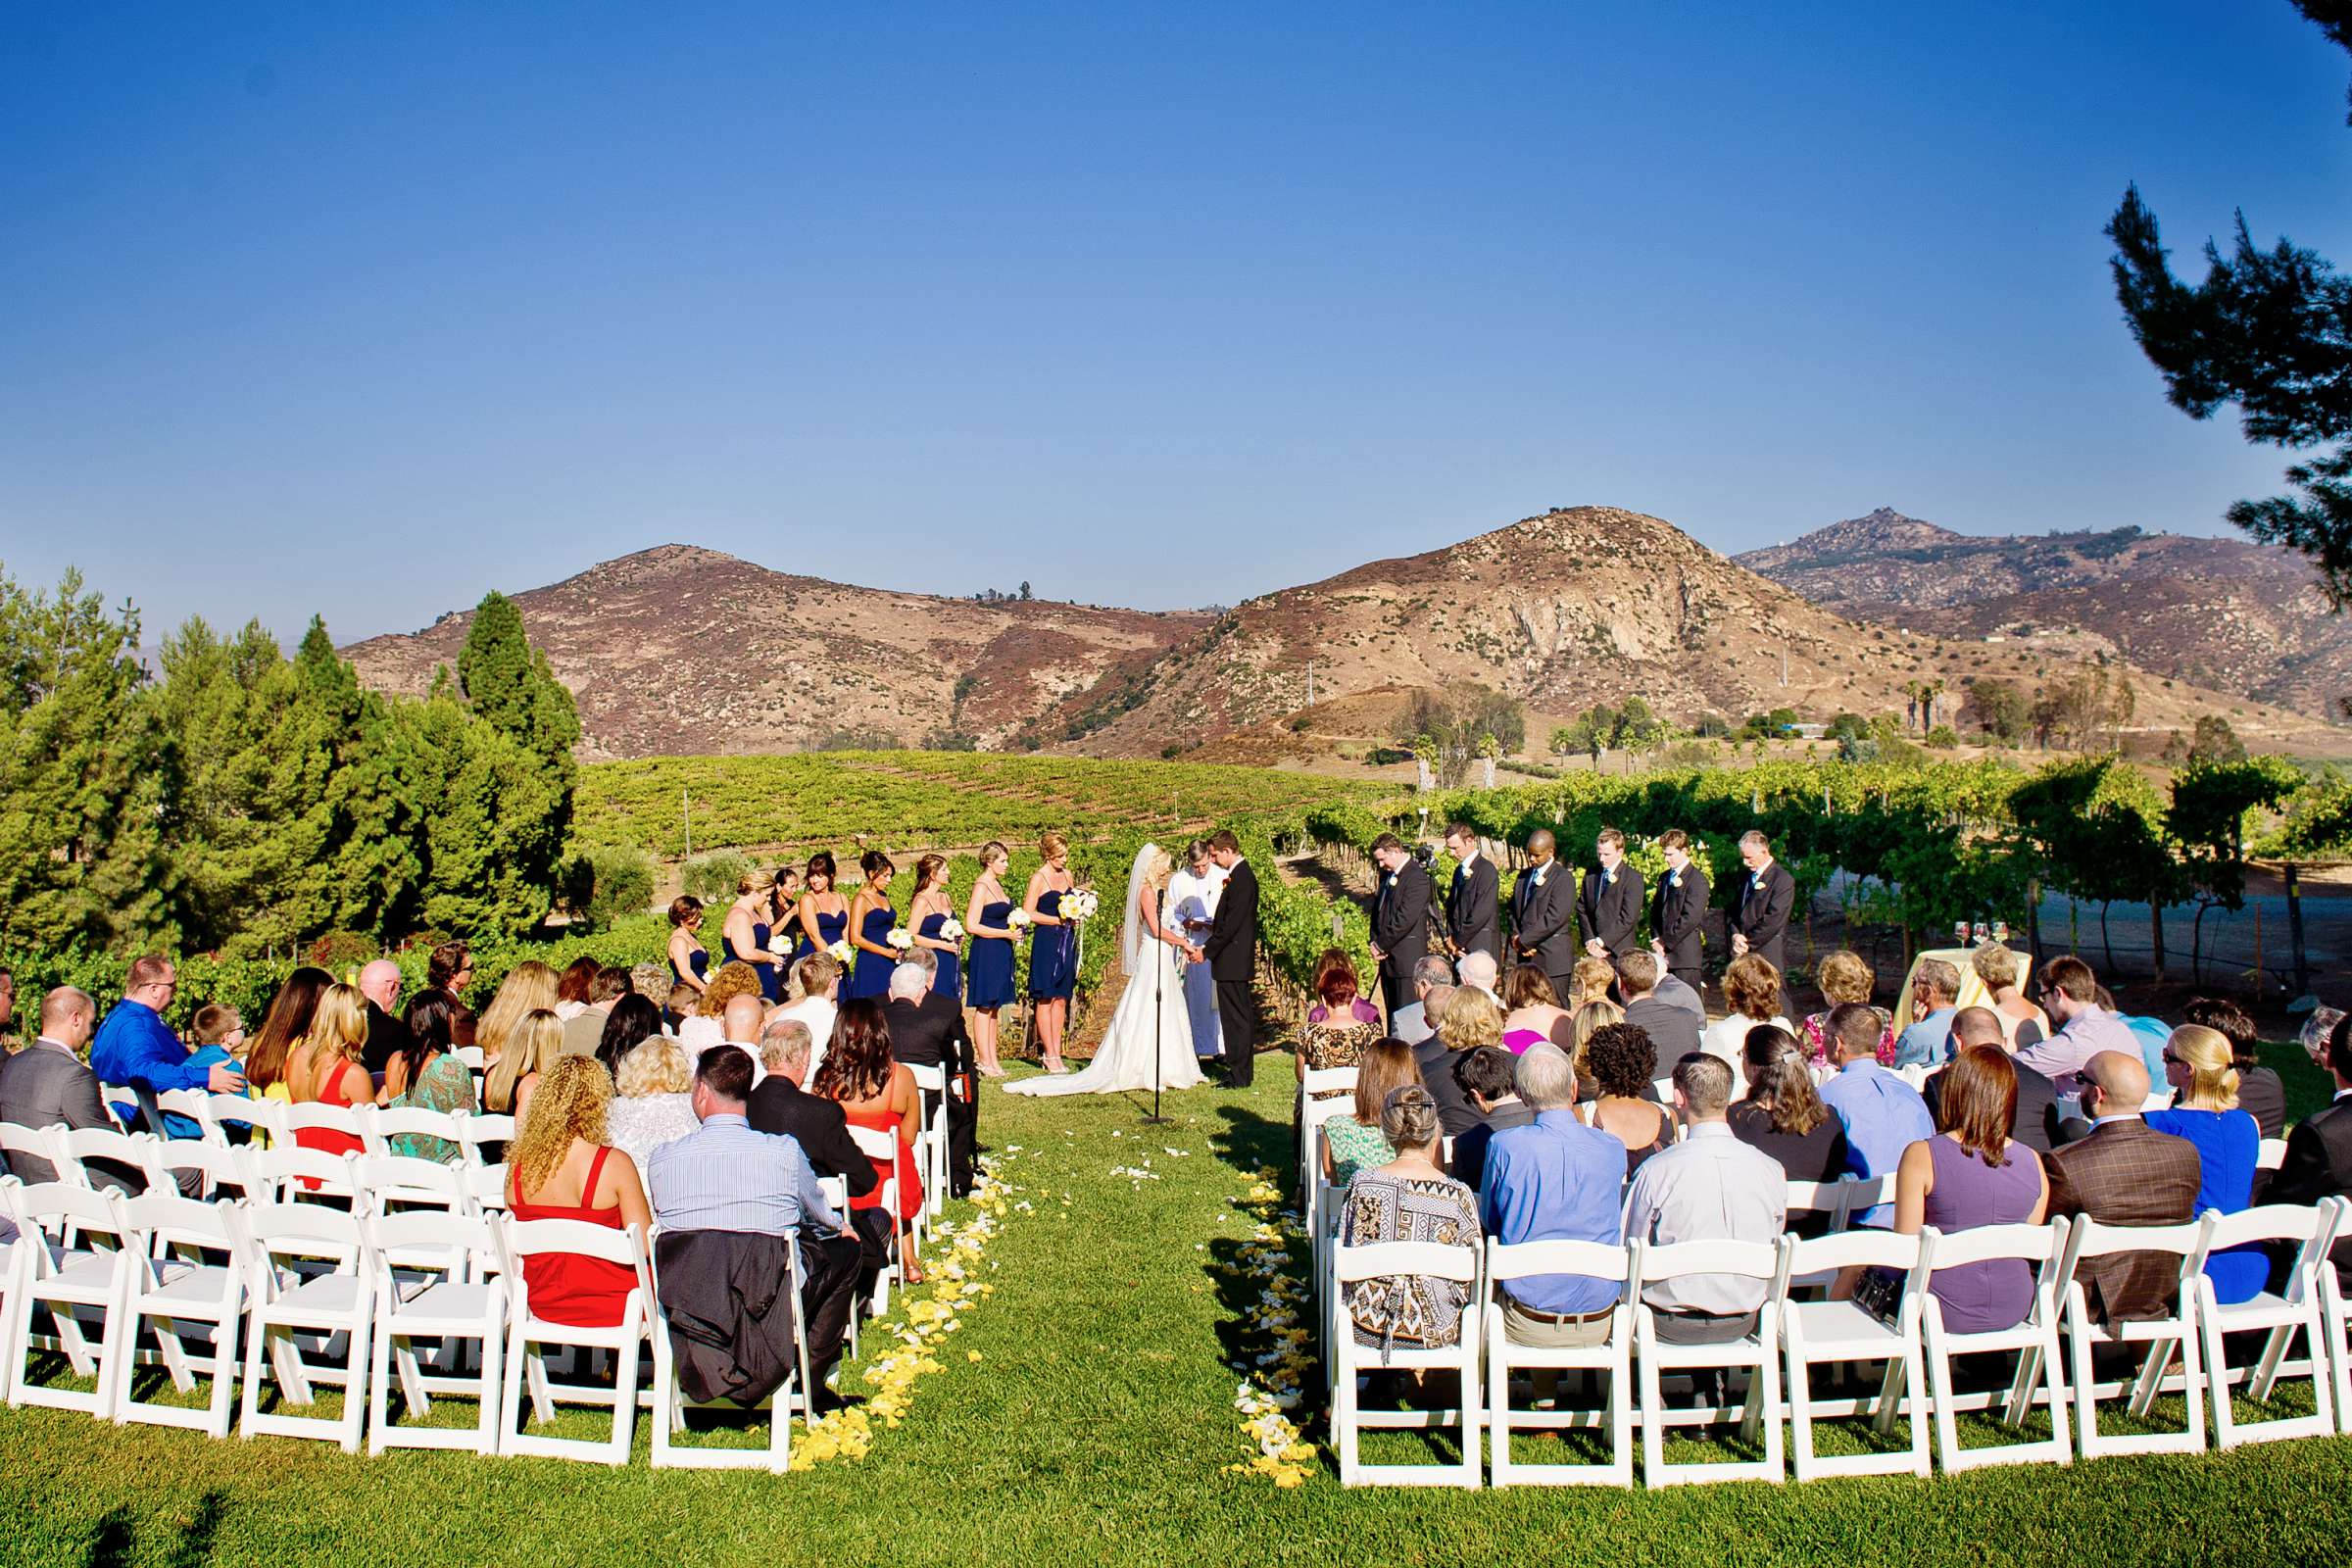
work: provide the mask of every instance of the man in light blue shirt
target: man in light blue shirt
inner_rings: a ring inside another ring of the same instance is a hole
[[[1919,962],[1913,977],[1913,993],[1920,1018],[1904,1030],[1897,1042],[1893,1066],[1899,1068],[1912,1065],[1936,1066],[1950,1057],[1950,1031],[1961,982],[1956,967],[1942,959],[1927,958]]]
[[[1507,1246],[1544,1240],[1577,1240],[1614,1246],[1621,1240],[1619,1202],[1627,1152],[1617,1138],[1580,1122],[1575,1113],[1576,1077],[1569,1057],[1556,1046],[1542,1042],[1527,1048],[1514,1068],[1513,1081],[1521,1102],[1535,1112],[1533,1124],[1494,1131],[1487,1146],[1480,1202],[1482,1226],[1490,1237]],[[1553,1348],[1595,1345],[1606,1341],[1609,1315],[1620,1296],[1619,1285],[1580,1275],[1531,1275],[1502,1284],[1505,1334],[1513,1344]]]
[[[1885,1027],[1879,1010],[1865,1003],[1847,1003],[1832,1010],[1827,1030],[1840,1069],[1820,1091],[1822,1101],[1838,1114],[1846,1131],[1848,1169],[1863,1179],[1885,1176],[1890,1181],[1886,1200],[1855,1216],[1856,1224],[1886,1228],[1892,1223],[1891,1180],[1907,1147],[1933,1137],[1935,1128],[1922,1097],[1899,1077],[1877,1063],[1876,1047]]]

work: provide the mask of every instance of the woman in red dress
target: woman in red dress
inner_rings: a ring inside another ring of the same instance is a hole
[[[374,1087],[361,1059],[368,1030],[367,999],[353,986],[334,983],[320,995],[310,1028],[289,1057],[287,1079],[295,1103],[312,1102],[347,1108],[374,1102]],[[302,1128],[295,1132],[295,1145],[335,1156],[364,1152],[362,1137],[326,1128]]]
[[[841,1103],[847,1122],[859,1127],[896,1132],[895,1160],[874,1160],[877,1174],[886,1181],[897,1176],[897,1219],[904,1225],[920,1211],[925,1198],[912,1156],[912,1144],[920,1132],[921,1099],[909,1069],[893,1059],[890,1033],[881,1005],[869,998],[842,1002],[831,1040],[810,1091]],[[852,1209],[870,1208],[880,1203],[879,1185],[869,1196],[851,1199]],[[910,1255],[903,1258],[906,1283],[919,1283],[921,1273]]]
[[[593,1056],[565,1056],[543,1072],[509,1155],[509,1213],[514,1221],[568,1219],[615,1229],[634,1228],[642,1249],[652,1216],[639,1172],[628,1154],[609,1146],[606,1123],[614,1086],[607,1069]],[[520,1262],[530,1311],[542,1320],[583,1327],[609,1327],[620,1323],[627,1297],[639,1282],[635,1271],[607,1259],[549,1251],[525,1256]]]

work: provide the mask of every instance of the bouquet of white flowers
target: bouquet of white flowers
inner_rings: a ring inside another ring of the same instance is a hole
[[[783,958],[789,957],[791,946],[784,938],[778,937],[770,943],[765,951],[776,957]]]
[[[942,925],[939,934],[942,940],[957,942],[965,937],[966,931],[960,922],[949,917]]]
[[[1060,906],[1061,911],[1073,921],[1082,922],[1093,917],[1099,908],[1099,899],[1091,889],[1080,888],[1074,891],[1062,900]]]
[[[885,942],[888,947],[903,953],[910,950],[913,945],[912,934],[904,926],[891,928],[886,937]]]
[[[1017,931],[1033,925],[1033,918],[1025,908],[1016,907],[1008,914],[1007,923],[1010,928]]]
[[[846,940],[838,940],[831,944],[824,950],[827,956],[840,964],[847,965],[853,960],[854,951]]]

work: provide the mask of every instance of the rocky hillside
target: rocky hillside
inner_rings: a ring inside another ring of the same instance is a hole
[[[2338,698],[2352,693],[2352,617],[2330,614],[2306,561],[2291,552],[2243,540],[2120,530],[2037,536],[1968,536],[1882,508],[1785,544],[1734,558],[1818,604],[1858,618],[1956,638],[1997,637],[2073,655],[2121,657],[2156,673],[2330,717]]]
[[[1294,713],[1305,704],[1307,662],[1313,660],[1318,699],[1475,680],[1509,692],[1542,712],[1565,712],[1638,693],[1674,720],[1789,707],[1826,717],[1833,710],[1902,711],[1905,681],[1945,679],[1953,713],[1966,680],[2002,675],[2031,688],[2071,662],[2043,647],[1914,634],[1847,619],[1715,553],[1664,520],[1607,507],[1549,512],[1425,555],[1373,563],[1334,577],[1239,605],[1121,695],[1124,710],[1078,743],[1092,753],[1142,755],[1246,730]],[[2187,725],[2199,711],[2226,710],[2241,734],[2281,736],[2314,728],[2306,718],[2196,689],[2184,681],[2139,674],[2136,725],[2160,731]]]
[[[1121,684],[1207,624],[1202,613],[1162,614],[1046,602],[979,602],[872,590],[778,572],[715,551],[666,544],[600,564],[563,582],[515,594],[531,638],[579,701],[587,759],[675,754],[777,752],[805,748],[841,733],[916,745],[955,732],[999,748],[1029,727],[1057,740],[1100,692]],[[416,694],[428,689],[437,665],[454,665],[472,616],[448,613],[420,633],[375,637],[343,650],[370,685]]]

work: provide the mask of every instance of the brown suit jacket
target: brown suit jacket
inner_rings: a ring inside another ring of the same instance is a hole
[[[2049,1156],[2050,1215],[2085,1216],[2111,1226],[2155,1226],[2184,1223],[2193,1218],[2202,1166],[2193,1144],[2158,1131],[2136,1118],[2106,1125]],[[2080,1271],[2094,1314],[2104,1323],[2169,1315],[2177,1296],[2180,1258],[2166,1252],[2121,1252],[2084,1260]]]

